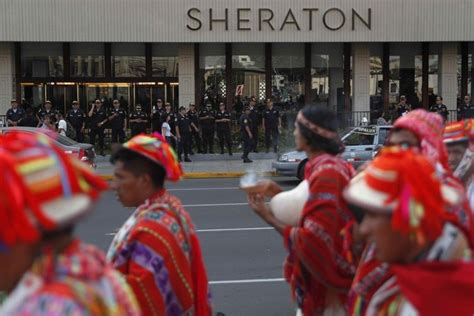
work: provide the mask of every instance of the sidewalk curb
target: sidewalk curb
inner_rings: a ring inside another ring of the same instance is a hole
[[[192,172],[188,173],[184,173],[183,179],[202,179],[223,178],[237,178],[241,177],[247,173],[245,172]],[[100,175],[103,179],[107,181],[111,181],[113,179],[113,175],[109,174],[105,174],[107,175]],[[276,176],[276,172],[271,171],[273,172],[265,172],[264,171],[263,176],[267,177]]]

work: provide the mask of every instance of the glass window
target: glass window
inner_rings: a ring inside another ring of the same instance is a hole
[[[226,88],[225,75],[226,67],[225,44],[216,43],[214,44],[200,44],[199,49],[199,78],[201,78],[202,85],[201,88],[203,100],[208,99],[212,100],[215,105],[224,100],[226,96]]]
[[[436,104],[436,97],[438,96],[440,83],[439,82],[440,78],[439,73],[439,67],[441,52],[441,43],[429,43],[429,51],[428,84],[428,106],[430,107]]]
[[[248,97],[253,96],[260,100],[265,100],[265,49],[263,43],[239,43],[235,44],[232,44],[232,65],[233,69],[232,74],[234,86],[243,85],[243,96]]]
[[[63,43],[22,43],[21,51],[21,55],[22,77],[63,77]]]
[[[373,144],[375,135],[374,134],[370,134],[363,132],[354,131],[346,137],[343,141],[344,145],[349,146],[367,145],[371,145]]]
[[[145,44],[141,43],[112,43],[112,72],[113,76],[118,77],[146,77]]]
[[[112,108],[112,104],[114,99],[118,99],[121,107],[127,111],[129,111],[130,106],[130,84],[126,83],[107,83],[103,84],[89,84],[85,85],[85,97],[81,101],[81,108],[83,107],[87,112],[90,108],[91,103],[93,103],[95,99],[101,99],[105,108],[108,109]]]
[[[304,43],[298,44],[280,43],[272,45],[272,99],[275,104],[280,104],[285,106],[285,108],[292,108],[298,105],[301,106],[304,104],[304,70],[305,66],[304,51]]]
[[[105,66],[104,43],[71,43],[70,46],[70,61],[71,77],[105,77]]]
[[[35,84],[21,84],[21,96],[29,106],[30,106],[36,111],[42,106],[45,100],[44,99],[44,85],[42,84],[37,85]]]
[[[469,43],[468,56],[468,86],[467,90],[471,97],[471,103],[474,102],[474,42],[470,42],[472,43]]]
[[[312,43],[311,68],[311,103],[318,105],[324,105],[329,107],[336,111],[343,112],[344,110],[344,64],[343,43]]]
[[[390,46],[389,69],[389,104],[391,110],[395,110],[400,102],[400,96],[405,96],[407,101],[405,102],[415,108],[419,108],[422,104],[422,48],[421,43],[391,43]]]
[[[178,77],[178,45],[174,43],[153,43],[152,46],[152,73],[153,77]]]
[[[52,102],[53,108],[60,112],[64,114],[67,110],[71,108],[72,101],[77,99],[77,87],[75,84],[69,85],[58,85],[46,84],[46,99]]]
[[[384,110],[383,97],[383,80],[384,80],[382,67],[383,63],[383,44],[379,43],[369,43],[369,48],[370,78],[369,86],[370,96],[370,107],[371,113],[375,114],[376,118],[380,117]]]

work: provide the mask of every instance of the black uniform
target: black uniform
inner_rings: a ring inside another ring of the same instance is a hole
[[[86,115],[85,114],[81,109],[76,109],[78,110],[71,109],[68,113],[66,117],[66,119],[71,125],[74,129],[76,133],[76,135],[75,140],[81,143],[84,141],[84,135],[82,130],[86,119]]]
[[[257,152],[258,140],[258,128],[260,121],[260,115],[257,109],[255,107],[250,109],[250,112],[249,117],[251,121],[251,131],[254,137],[253,146],[251,151]]]
[[[432,112],[437,113],[443,117],[446,122],[449,114],[449,113],[446,105],[442,104],[440,105],[436,104],[430,107],[430,112]]]
[[[161,130],[163,122],[163,113],[166,111],[162,108],[158,109],[159,108],[154,107],[152,113],[151,119],[152,131],[161,134]]]
[[[213,153],[214,138],[215,130],[215,114],[213,110],[204,109],[200,112],[199,116],[201,124],[202,133],[203,139],[203,152],[206,153],[209,151],[209,153]]]
[[[264,123],[265,131],[265,138],[266,148],[267,152],[268,152],[272,144],[275,154],[278,150],[279,136],[279,122],[280,116],[279,111],[274,108],[270,109],[266,109],[263,114]]]
[[[460,108],[458,110],[458,120],[462,120],[467,119],[474,118],[474,105],[470,104],[471,105],[462,104]]]
[[[132,137],[141,133],[146,133],[146,127],[148,119],[148,115],[145,112],[141,111],[140,112],[136,111],[130,115],[130,120],[134,120],[138,119],[145,120],[145,122],[139,122],[141,123],[135,122],[131,122],[130,124]]]
[[[103,154],[104,150],[104,136],[105,124],[99,127],[99,124],[107,120],[107,116],[105,107],[101,105],[100,109],[95,107],[93,114],[90,118],[90,129],[89,133],[90,143],[95,146],[96,137],[98,137],[99,145],[100,149],[100,153]]]
[[[218,112],[216,115],[216,121],[222,119],[227,119],[230,121],[224,122],[216,122],[216,130],[219,141],[219,143],[221,150],[221,154],[224,154],[224,143],[225,143],[228,149],[229,155],[232,155],[232,147],[231,132],[231,128],[230,124],[231,114],[227,111],[223,111],[225,112]]]
[[[192,141],[196,146],[198,153],[202,153],[201,142],[200,134],[199,133],[199,129],[194,129],[191,125],[191,131]],[[197,111],[196,111],[191,110],[187,113],[190,120],[190,122],[194,124],[196,128],[199,128],[199,119]],[[191,149],[191,154],[193,154],[192,151]],[[192,149],[192,144],[191,147]]]
[[[45,109],[41,109],[37,114],[37,116],[40,122],[43,122],[45,116],[48,115],[50,116],[52,121],[56,121],[57,119],[57,117],[58,111],[54,109],[50,109],[49,111]]]
[[[24,118],[21,122],[20,125],[26,127],[38,127],[38,123],[39,123],[35,115],[31,114],[33,113],[28,114],[28,111],[26,115]]]
[[[176,125],[179,130],[179,135],[180,137],[178,145],[178,154],[180,161],[183,153],[184,151],[184,156],[185,160],[189,160],[188,156],[190,152],[191,146],[191,123],[189,117],[185,115],[178,114],[176,121]]]
[[[111,142],[114,143],[123,143],[125,140],[125,136],[124,125],[127,115],[127,113],[121,108],[113,108],[110,112],[109,117],[110,125],[112,133],[112,138]]]
[[[174,135],[176,135],[176,115],[172,112],[171,111],[169,112],[164,111],[162,117],[162,121],[163,123],[166,122],[166,117],[169,116],[170,116],[169,124],[170,126],[171,133]],[[174,138],[171,138],[171,144],[173,148],[173,149],[177,150],[177,144]]]
[[[11,122],[16,123],[11,125],[12,126],[20,125],[21,121],[25,118],[26,113],[25,112],[22,108],[18,107],[15,109],[11,108],[7,111],[6,116],[8,126],[10,126],[10,124],[9,125],[8,120],[13,121]]]
[[[243,161],[248,160],[248,156],[253,147],[253,143],[255,138],[255,134],[251,139],[246,129],[246,127],[247,127],[251,128],[252,124],[251,118],[245,114],[243,114],[240,119],[240,127],[241,135],[243,143],[243,148],[244,152],[242,158],[245,160]]]

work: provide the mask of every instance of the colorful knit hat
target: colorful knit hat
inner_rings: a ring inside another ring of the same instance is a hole
[[[446,148],[443,142],[444,119],[438,114],[421,109],[417,109],[410,112],[396,120],[393,126],[393,130],[400,129],[405,129],[410,131],[416,135],[420,142],[422,155],[423,154],[435,164],[440,164],[445,170],[449,170],[447,154]]]
[[[466,125],[471,125],[469,121],[461,121],[459,122],[454,122],[449,124],[445,127],[443,136],[445,145],[446,144],[461,142],[470,140],[469,139],[468,134],[470,128]]]
[[[4,248],[19,242],[33,243],[40,239],[41,232],[54,231],[68,226],[75,222],[79,217],[91,209],[92,202],[99,197],[99,193],[107,188],[107,184],[99,177],[93,174],[87,166],[74,157],[67,155],[64,151],[53,144],[48,136],[41,133],[34,134],[17,131],[12,131],[0,136],[0,167],[2,171],[2,177],[0,177],[0,246]]]
[[[369,165],[365,171],[353,179],[343,193],[346,200],[350,203],[373,212],[392,214],[392,227],[404,234],[409,234],[415,236],[418,242],[422,245],[426,240],[433,241],[441,234],[444,223],[449,220],[456,221],[453,214],[446,212],[447,207],[462,204],[462,196],[452,187],[442,184],[436,174],[434,165],[423,155],[416,150],[408,149],[403,149],[399,147],[388,147],[383,149],[374,161]]]
[[[153,135],[146,135],[142,134],[134,137],[123,145],[124,148],[134,151],[144,156],[163,167],[166,172],[166,178],[171,181],[179,181],[183,173],[182,168],[178,161],[177,156],[171,145],[167,142],[163,136],[155,132]]]

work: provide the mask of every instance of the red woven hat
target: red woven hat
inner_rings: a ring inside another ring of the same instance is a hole
[[[462,198],[456,190],[449,186],[443,185],[437,177],[433,164],[423,155],[413,150],[408,150],[397,147],[386,147],[369,166],[365,171],[351,181],[344,192],[345,199],[350,203],[374,212],[392,214],[392,228],[407,234],[414,233],[420,242],[427,240],[435,240],[441,232],[444,222],[453,216],[444,211],[447,205],[457,205],[462,202]]]
[[[152,135],[146,135],[142,134],[134,137],[123,145],[124,148],[134,151],[142,155],[158,164],[164,168],[166,172],[166,178],[171,181],[179,181],[183,174],[181,166],[178,161],[176,153],[167,141],[159,133],[155,133]]]
[[[92,202],[98,198],[100,192],[107,188],[107,184],[99,177],[93,174],[87,166],[75,158],[66,154],[59,148],[54,145],[46,135],[26,133],[19,131],[13,131],[0,136],[0,167],[2,171],[2,177],[0,177],[0,242],[4,247],[19,242],[35,242],[40,239],[41,232],[52,231],[66,227],[74,222],[92,208]]]
[[[462,122],[457,122],[451,123],[446,126],[443,135],[445,145],[446,144],[460,142],[469,140],[468,133],[470,128],[466,125],[471,125],[470,122],[466,121],[460,121]]]

